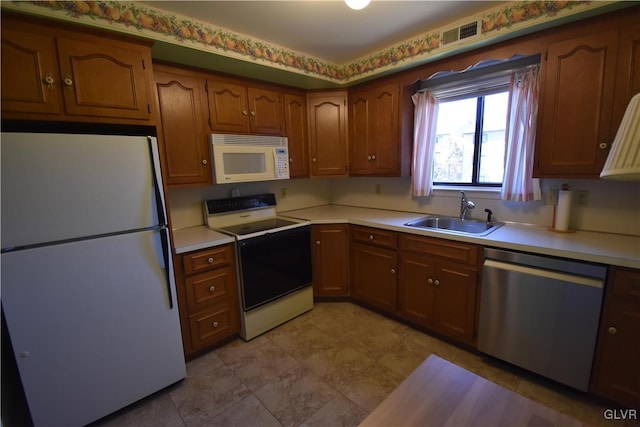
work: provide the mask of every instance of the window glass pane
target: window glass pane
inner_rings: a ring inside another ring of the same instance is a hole
[[[438,113],[434,159],[434,182],[461,183],[472,183],[473,170],[474,139],[476,124],[477,98],[470,98],[461,100],[440,103]]]
[[[501,183],[503,179],[504,169],[505,143],[505,131],[507,114],[508,92],[499,93],[485,96],[485,100],[483,120],[483,127],[480,151],[480,163],[478,181],[480,183]]]

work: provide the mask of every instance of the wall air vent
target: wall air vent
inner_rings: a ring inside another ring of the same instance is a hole
[[[461,44],[465,41],[472,39],[478,36],[479,32],[479,22],[480,21],[476,20],[450,29],[442,32],[440,40],[442,46],[446,46],[454,44]]]

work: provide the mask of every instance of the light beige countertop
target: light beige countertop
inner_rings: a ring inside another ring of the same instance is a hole
[[[221,245],[234,242],[234,238],[231,236],[211,230],[203,225],[202,226],[198,226],[173,230],[173,236],[175,252],[176,254],[180,254],[197,250],[204,249]]]
[[[486,236],[463,235],[450,232],[418,229],[405,226],[405,223],[427,216],[427,213],[413,213],[335,205],[323,205],[317,207],[280,212],[279,215],[308,220],[313,224],[346,223],[380,228],[390,230],[472,243],[499,248],[517,250],[546,255],[555,256],[613,265],[640,269],[640,237],[587,231],[577,231],[573,233],[558,233],[550,231],[546,227],[513,223],[506,224]]]

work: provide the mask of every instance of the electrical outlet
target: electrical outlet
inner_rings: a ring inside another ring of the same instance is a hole
[[[574,194],[574,202],[576,206],[583,207],[587,207],[588,205],[589,194],[588,191],[575,191]]]
[[[375,184],[375,194],[380,194],[381,192],[381,184]]]
[[[545,204],[548,205],[556,205],[558,202],[559,189],[551,189],[546,192],[545,197]]]
[[[280,197],[283,199],[287,197],[287,189],[285,188],[281,188],[280,191]]]

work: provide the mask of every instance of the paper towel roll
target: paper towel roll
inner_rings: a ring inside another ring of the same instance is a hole
[[[562,231],[567,231],[569,228],[570,211],[571,207],[572,195],[573,192],[569,190],[560,190],[558,197],[558,203],[556,211],[555,222],[555,230]]]

